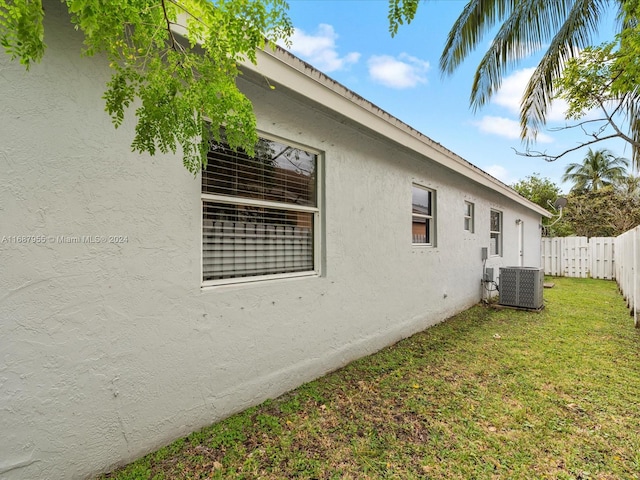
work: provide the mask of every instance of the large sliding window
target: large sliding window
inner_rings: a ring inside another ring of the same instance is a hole
[[[207,167],[202,171],[202,222],[203,246],[202,263],[203,285],[317,273],[317,242],[319,218],[317,187],[318,155],[275,140],[262,138],[259,142],[253,157],[233,150],[223,143],[214,143],[210,148]]]

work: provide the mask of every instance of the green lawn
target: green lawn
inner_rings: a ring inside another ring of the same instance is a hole
[[[395,345],[296,390],[195,433],[102,478],[131,479],[277,479],[298,478],[321,479],[535,479],[640,479],[640,331],[636,330],[613,281],[557,278],[553,289],[544,289],[546,309],[539,313],[478,306]]]

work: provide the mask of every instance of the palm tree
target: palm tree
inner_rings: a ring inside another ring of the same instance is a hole
[[[616,157],[611,151],[604,149],[594,151],[590,148],[582,163],[572,163],[567,166],[564,174],[561,179],[563,182],[568,181],[573,183],[572,191],[596,191],[601,188],[615,184],[627,176],[627,169],[629,165],[629,161],[625,158],[621,157]]]
[[[625,0],[469,0],[450,31],[439,62],[442,74],[451,75],[467,57],[485,40],[485,36],[494,32],[495,27],[500,27],[475,72],[470,99],[471,106],[475,110],[485,105],[500,88],[504,76],[523,59],[546,48],[543,56],[525,89],[520,112],[521,135],[524,140],[534,139],[539,129],[545,124],[547,114],[554,96],[556,85],[567,61],[578,56],[581,50],[591,45],[598,32],[599,22],[612,7],[620,19],[624,18]],[[420,0],[389,0],[389,11],[390,29],[393,35],[400,24],[409,23],[415,15]],[[635,103],[633,99],[624,107],[633,119],[637,113]],[[635,141],[640,135],[640,125],[633,124],[631,129]],[[620,21],[620,28],[636,21],[628,16],[625,22]]]
[[[640,200],[640,176],[634,175],[630,175],[620,179],[616,183],[616,187],[619,192],[627,198],[632,199]]]

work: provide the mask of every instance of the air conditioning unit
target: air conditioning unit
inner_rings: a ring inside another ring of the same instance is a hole
[[[543,301],[544,273],[542,268],[534,267],[500,267],[499,288],[499,303],[500,305],[537,310],[542,309],[544,305]]]

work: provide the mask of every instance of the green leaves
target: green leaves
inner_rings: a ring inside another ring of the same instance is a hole
[[[541,178],[537,172],[512,185],[512,188],[518,192],[521,195],[545,209],[549,209],[553,204],[560,194],[560,187],[554,183],[548,178]]]
[[[128,108],[135,104],[137,121],[132,149],[152,154],[181,151],[186,169],[195,173],[205,164],[210,138],[219,139],[223,129],[227,143],[233,148],[242,148],[251,154],[257,141],[256,122],[251,102],[237,89],[238,63],[247,60],[256,62],[256,50],[291,36],[293,28],[286,14],[288,4],[282,0],[63,0],[77,29],[84,33],[84,55],[105,54],[114,73],[104,92],[105,108],[118,128],[123,122]],[[6,51],[28,67],[32,61],[39,61],[44,52],[41,2],[32,0],[0,0],[0,40]]]
[[[6,52],[13,59],[19,58],[21,62],[28,70],[32,62],[39,62],[45,51],[44,32],[42,24],[44,13],[41,0],[0,0],[0,43]]]
[[[404,25],[405,21],[408,25],[413,19],[417,11],[419,0],[389,0],[388,14],[389,26],[389,31],[392,37],[396,35],[400,25]]]
[[[640,121],[638,117],[638,107],[640,100],[640,29],[637,20],[640,14],[639,2],[635,0],[622,2],[623,20],[623,27],[613,40],[596,47],[587,47],[565,63],[564,69],[556,84],[556,97],[563,99],[569,104],[566,116],[571,119],[581,119],[592,110],[597,109],[603,117],[599,120],[604,126],[589,135],[596,141],[608,138],[619,137],[631,145],[633,163],[636,168],[640,165]],[[606,127],[611,127],[613,133],[608,136],[601,135]]]
[[[617,236],[637,226],[640,222],[640,197],[636,194],[628,194],[610,186],[595,190],[573,191],[568,198],[569,202],[565,214],[564,220],[572,226],[576,235],[593,237],[598,236]]]
[[[560,195],[560,187],[547,178],[540,177],[539,173],[535,173],[519,181],[512,185],[512,188],[524,197],[549,211],[553,211],[553,205]],[[558,224],[557,219],[542,218],[542,222],[546,236],[559,236],[567,230],[563,224]]]
[[[608,101],[614,100],[616,95],[612,88],[612,83],[616,73],[615,60],[616,56],[613,50],[616,45],[613,41],[597,47],[588,47],[581,52],[579,56],[568,61],[562,75],[557,84],[557,97],[567,100],[568,106],[566,113],[566,118],[579,119],[591,109],[599,107]]]

